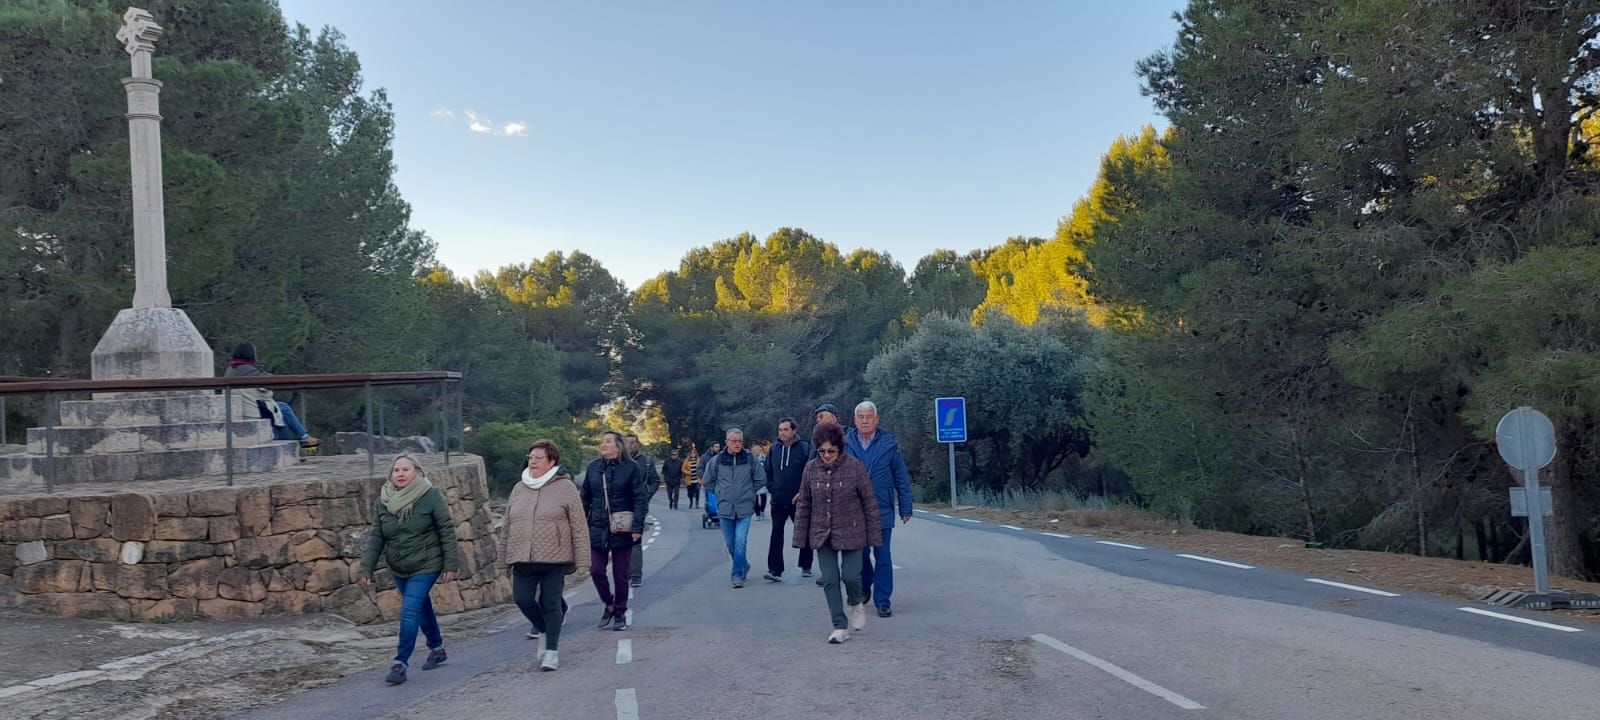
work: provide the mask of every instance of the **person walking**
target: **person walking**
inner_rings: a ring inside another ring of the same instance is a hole
[[[590,549],[590,573],[605,610],[598,627],[621,631],[627,629],[628,579],[633,546],[642,539],[645,513],[642,497],[641,467],[628,456],[625,440],[620,432],[606,431],[600,439],[600,457],[588,466],[580,491],[587,514]],[[607,577],[608,565],[611,571],[611,582]]]
[[[879,426],[879,415],[874,403],[864,400],[855,407],[855,427],[846,434],[846,451],[866,466],[872,483],[881,517],[882,543],[874,546],[872,552],[863,556],[862,583],[871,594],[879,617],[892,617],[893,569],[891,542],[896,510],[903,525],[909,523],[913,517],[912,496],[908,470],[894,435]]]
[[[654,460],[644,452],[637,435],[630,433],[625,438],[629,454],[639,466],[642,472],[640,497],[642,498],[639,512],[645,514],[648,522],[649,507],[654,495],[659,489],[661,482]],[[642,587],[644,559],[642,543],[635,543],[632,552],[629,581],[631,587]]]
[[[768,572],[762,577],[771,582],[781,582],[786,569],[784,554],[789,521],[795,518],[796,502],[807,463],[813,453],[812,444],[799,438],[796,422],[791,418],[784,418],[778,422],[778,441],[768,453],[764,471],[771,500],[771,529],[768,552]],[[798,565],[803,578],[812,577],[813,551],[809,545],[801,545],[799,549]],[[842,440],[835,447],[842,447]]]
[[[842,428],[837,423],[823,422],[814,429],[813,438],[818,456],[805,465],[795,508],[794,547],[815,550],[820,560],[824,594],[834,628],[828,639],[829,644],[840,644],[850,639],[849,630],[864,631],[867,619],[866,604],[870,600],[861,577],[866,548],[880,546],[884,539],[877,499],[865,464],[844,452],[845,440]],[[841,582],[845,597],[841,597]]]
[[[454,582],[459,566],[459,554],[454,522],[443,494],[433,485],[415,457],[403,453],[394,459],[388,478],[382,488],[358,574],[360,585],[370,586],[380,556],[387,565],[401,599],[400,625],[397,652],[385,681],[392,685],[404,684],[419,630],[425,637],[429,653],[422,669],[433,670],[448,659],[439,625],[429,595],[435,582]]]
[[[272,421],[272,432],[275,440],[297,440],[302,448],[311,449],[319,447],[320,441],[309,434],[288,403],[276,401],[271,390],[264,388],[239,388],[231,390],[231,394],[243,401],[246,417],[265,419]],[[223,377],[259,377],[273,375],[257,365],[255,345],[245,341],[235,348]]]
[[[534,627],[531,635],[542,639],[538,654],[543,671],[553,671],[559,668],[558,648],[566,607],[563,597],[564,577],[577,572],[581,550],[587,546],[587,521],[581,496],[571,476],[559,466],[560,449],[550,440],[538,440],[529,448],[526,468],[510,493],[505,518],[504,558],[510,570],[514,602]]]
[[[746,554],[749,530],[752,523],[757,492],[765,486],[765,478],[759,469],[753,454],[744,448],[744,433],[738,428],[731,428],[726,433],[726,450],[707,460],[702,466],[707,493],[716,493],[716,511],[727,548],[732,560],[731,584],[734,589],[744,587],[749,565]]]
[[[669,456],[662,464],[661,473],[668,493],[669,509],[674,510],[679,509],[680,490],[685,476],[683,464],[678,449],[673,449]]]
[[[837,424],[840,422],[839,417],[839,411],[836,405],[832,403],[821,403],[814,411],[814,420],[817,426],[829,422]]]
[[[691,444],[688,455],[683,461],[682,469],[687,483],[687,493],[691,509],[698,508],[702,481],[700,473],[700,457],[697,453],[695,447]]]

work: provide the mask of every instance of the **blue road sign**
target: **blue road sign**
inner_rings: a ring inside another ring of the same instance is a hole
[[[935,399],[935,416],[937,441],[943,443],[967,442],[967,427],[965,409],[965,400],[961,397],[949,397]]]

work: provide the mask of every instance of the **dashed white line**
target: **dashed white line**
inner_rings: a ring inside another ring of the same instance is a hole
[[[1255,569],[1254,566],[1202,556],[1186,554],[1178,554],[1177,557],[1179,557],[1209,563],[1245,570]]]
[[[1040,534],[1047,536],[1064,539],[1070,539],[1074,536],[1067,534],[1058,533],[1050,532],[1041,532]]]
[[[1554,630],[1571,633],[1582,632],[1581,629],[1524,618],[1470,607],[1460,607],[1460,611],[1493,618]]]
[[[902,570],[905,568],[904,567],[897,565],[893,565],[892,563],[892,569],[895,570]]]
[[[1019,527],[1015,526],[1002,524],[1000,527],[1008,529],[1015,531],[1023,531],[1023,529]]]
[[[980,520],[965,518],[960,518],[961,522],[980,524],[983,522]]]
[[[630,688],[616,690],[614,702],[617,720],[639,720],[638,708],[637,695],[635,690]]]
[[[1306,578],[1307,582],[1354,591],[1361,592],[1386,597],[1399,597],[1399,594],[1381,590],[1314,578]]]
[[[632,659],[632,643],[630,639],[622,639],[617,642],[616,660],[615,663],[621,665],[631,663]]]
[[[0,689],[0,698],[4,698],[36,690],[39,688],[29,685],[15,685]]]
[[[632,626],[634,622],[634,612],[631,608],[625,612],[625,620],[628,625]]]
[[[1100,540],[1096,543],[1123,548],[1129,549],[1142,550],[1148,549],[1143,546],[1110,541]]]
[[[923,513],[925,514],[930,512],[924,509],[914,509],[914,512],[919,513]]]
[[[1138,688],[1163,699],[1185,710],[1205,709],[1202,705],[1145,679],[1116,665],[1043,634],[1033,634],[1032,639],[1098,668]]]
[[[49,687],[104,674],[102,670],[85,670],[59,674],[31,681],[26,684],[36,687]]]
[[[96,667],[100,670],[107,671],[124,670],[164,658],[180,654],[199,647],[216,645],[268,634],[267,629],[258,628],[208,637],[145,654],[133,656],[105,663]]]
[[[940,513],[936,513],[937,517],[948,519],[953,519],[953,516],[946,514]]]

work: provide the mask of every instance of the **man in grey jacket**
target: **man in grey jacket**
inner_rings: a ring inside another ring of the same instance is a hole
[[[706,489],[717,494],[717,513],[724,538],[732,560],[732,588],[743,588],[749,567],[746,552],[749,530],[754,514],[757,492],[767,487],[765,476],[752,453],[745,449],[744,433],[738,428],[731,428],[725,433],[726,448],[720,453],[709,457],[701,470]]]

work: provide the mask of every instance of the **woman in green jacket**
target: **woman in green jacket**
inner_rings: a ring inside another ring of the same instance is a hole
[[[428,594],[435,582],[452,582],[459,567],[457,540],[448,504],[439,490],[435,489],[415,458],[407,453],[395,457],[387,481],[381,491],[360,572],[361,585],[369,585],[378,560],[382,556],[393,576],[402,604],[398,651],[386,680],[390,684],[405,683],[408,662],[413,652],[419,628],[425,636],[430,651],[422,669],[430,670],[447,660],[438,623]]]

